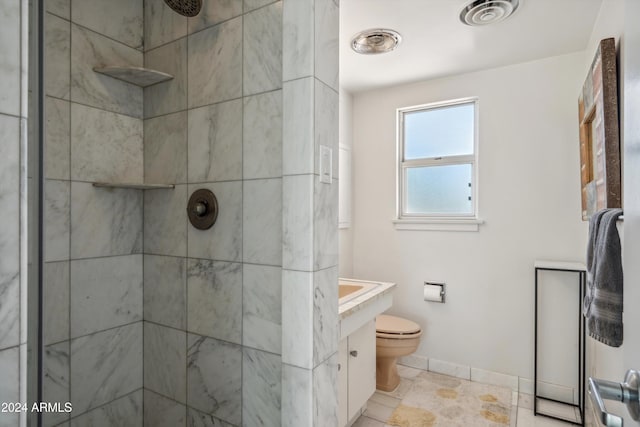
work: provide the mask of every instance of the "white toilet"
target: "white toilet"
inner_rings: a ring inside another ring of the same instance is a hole
[[[420,326],[414,322],[403,318],[387,315],[379,315],[376,319],[376,388],[383,391],[393,391],[399,384],[400,378],[397,372],[397,367],[396,363],[397,357],[411,354],[417,350],[422,332]]]

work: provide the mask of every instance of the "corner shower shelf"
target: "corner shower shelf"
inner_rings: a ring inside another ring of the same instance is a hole
[[[107,66],[105,67],[94,67],[94,71],[144,88],[145,87],[166,81],[174,78],[174,76],[160,71],[141,67],[125,66]]]
[[[98,182],[93,182],[93,187],[114,188],[131,189],[146,190],[167,189],[171,189],[175,188],[175,184],[156,184],[134,183],[120,183]]]

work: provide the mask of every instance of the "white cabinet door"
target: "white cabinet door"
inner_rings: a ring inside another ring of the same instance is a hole
[[[339,426],[342,427],[346,426],[349,420],[348,413],[348,337],[340,341],[338,354],[339,358],[338,362],[339,364],[338,378],[339,384],[338,383],[339,421]]]
[[[375,320],[372,320],[353,333],[348,338],[348,419],[351,420],[366,403],[375,391],[376,381],[376,339]]]

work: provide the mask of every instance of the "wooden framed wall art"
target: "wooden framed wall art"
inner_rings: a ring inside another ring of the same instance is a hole
[[[579,98],[579,122],[582,205],[582,218],[587,221],[595,211],[605,208],[621,208],[621,174],[618,105],[615,39],[607,38],[600,42]]]

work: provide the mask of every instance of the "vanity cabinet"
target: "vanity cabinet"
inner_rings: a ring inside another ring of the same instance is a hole
[[[339,426],[346,426],[357,417],[375,391],[376,381],[376,339],[375,320],[371,320],[340,341],[339,349]]]

